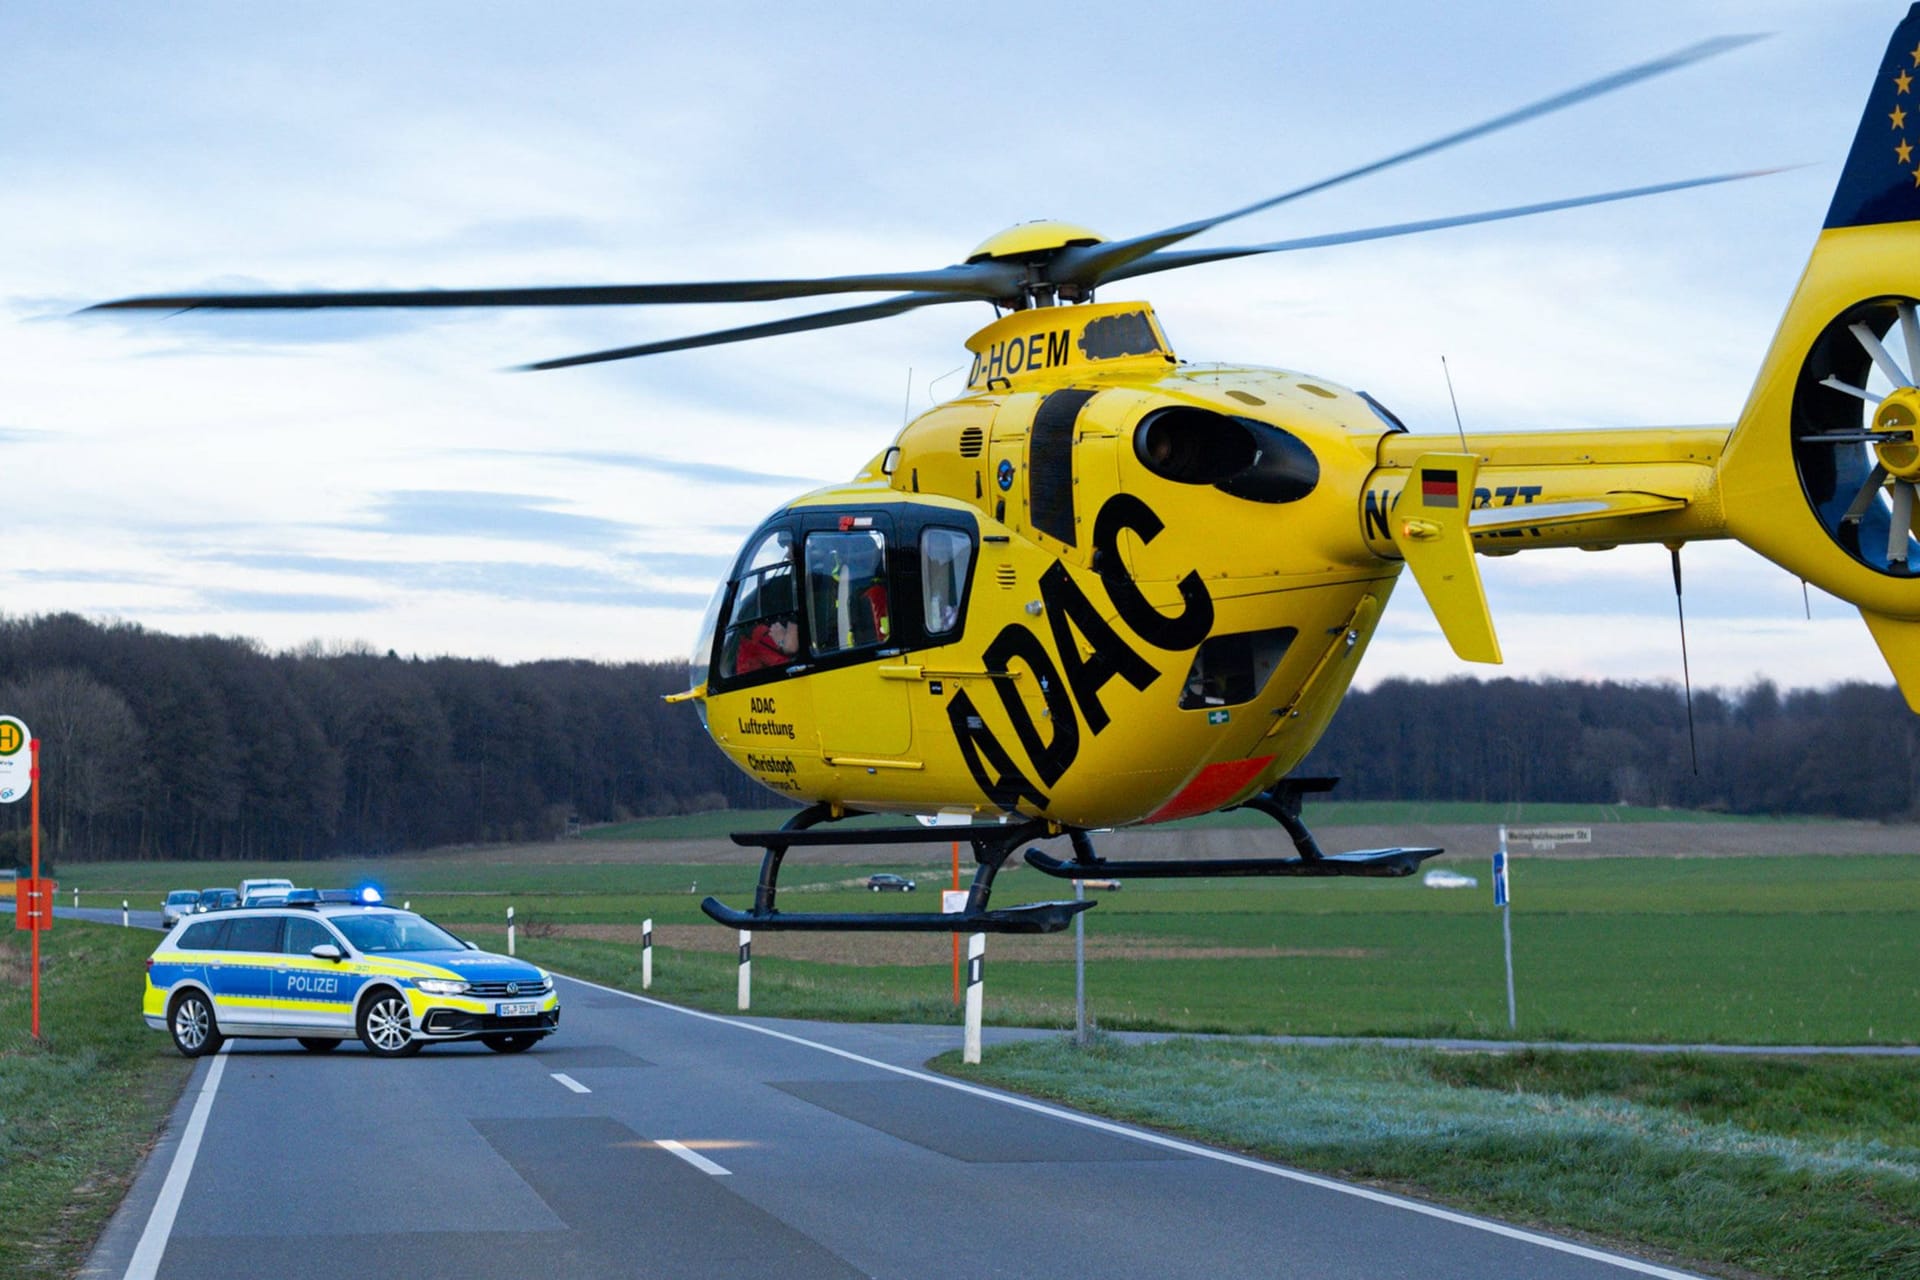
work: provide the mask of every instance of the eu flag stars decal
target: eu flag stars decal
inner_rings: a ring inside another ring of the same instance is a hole
[[[1912,9],[1894,33],[1869,94],[1867,105],[1824,226],[1829,229],[1920,219],[1920,93],[1920,8]]]

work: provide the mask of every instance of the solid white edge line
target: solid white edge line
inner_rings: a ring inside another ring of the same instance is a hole
[[[587,1094],[592,1092],[589,1088],[581,1084],[565,1073],[556,1072],[550,1073],[552,1078],[576,1094]]]
[[[678,1142],[668,1139],[654,1139],[656,1144],[709,1175],[718,1176],[731,1176],[729,1170]]]
[[[1026,1098],[887,1063],[832,1046],[740,1020],[685,1007],[562,974],[556,974],[581,985],[694,1018],[750,1031],[874,1068],[1074,1124],[1200,1158],[1204,1158],[1391,1207],[1664,1280],[1705,1280],[1696,1273],[1679,1271],[1363,1187],[1353,1185],[1066,1110]]]
[[[227,1052],[232,1046],[230,1041],[214,1056],[164,1182],[125,1274],[125,1280],[153,1280],[170,1239],[170,1234],[190,1176],[227,1059]]]

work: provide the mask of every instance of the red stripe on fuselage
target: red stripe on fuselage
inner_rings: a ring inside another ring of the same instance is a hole
[[[1243,789],[1271,763],[1272,756],[1213,764],[1204,768],[1172,799],[1145,819],[1147,823],[1163,822],[1210,812],[1218,808]]]

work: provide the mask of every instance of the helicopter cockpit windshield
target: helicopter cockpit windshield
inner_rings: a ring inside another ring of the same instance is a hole
[[[747,676],[760,671],[774,671],[792,661],[799,651],[799,620],[794,579],[791,532],[777,527],[761,536],[742,567],[735,582],[725,635],[720,649],[719,674],[725,677]]]
[[[733,576],[711,604],[694,657],[696,682],[705,678],[715,692],[813,671],[858,664],[918,648],[951,643],[961,635],[978,534],[962,513],[903,503],[883,512],[851,514],[832,508],[780,513],[747,539]]]

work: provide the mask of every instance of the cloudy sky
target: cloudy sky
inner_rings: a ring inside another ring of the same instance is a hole
[[[1059,216],[1123,236],[1230,209],[1712,35],[1768,30],[1772,39],[1562,114],[1247,220],[1196,243],[1263,241],[1756,167],[1805,165],[1763,180],[1531,220],[1189,270],[1120,287],[1151,299],[1182,356],[1306,369],[1377,395],[1419,430],[1451,430],[1440,357],[1447,357],[1469,428],[1684,425],[1733,420],[1819,226],[1881,51],[1904,7],[1883,1],[1625,0],[1609,3],[967,4],[350,3],[109,5],[76,0],[13,0],[0,10],[0,512],[0,613],[71,610],[163,630],[253,636],[270,647],[358,641],[404,653],[626,659],[683,655],[713,582],[748,529],[789,495],[851,473],[914,412],[958,391],[966,334],[991,313],[945,306],[858,328],[542,374],[501,372],[531,360],[768,318],[809,305],[475,313],[82,317],[77,307],[129,294],[217,289],[460,286],[743,278],[935,267],[1010,223]],[[1644,549],[1483,561],[1511,673],[1669,679],[1680,672],[1666,552]],[[1853,610],[1799,583],[1734,546],[1689,549],[1689,638],[1696,682],[1814,684],[1887,673]],[[1392,604],[1362,680],[1461,672],[1409,583]]]

